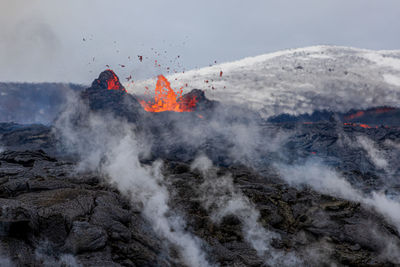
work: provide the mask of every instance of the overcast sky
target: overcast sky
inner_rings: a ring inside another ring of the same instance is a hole
[[[132,75],[134,79],[142,79],[166,72],[175,70],[180,71],[211,64],[239,59],[284,49],[322,44],[350,46],[373,49],[400,49],[400,0],[200,0],[54,0],[0,0],[0,81],[63,81],[83,83],[89,83],[109,64],[122,78]],[[143,62],[139,62],[138,55],[143,55]],[[155,59],[162,67],[155,67]]]

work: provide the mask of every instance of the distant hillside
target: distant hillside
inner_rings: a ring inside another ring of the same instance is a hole
[[[265,117],[283,113],[294,114],[311,113],[315,110],[328,110],[346,112],[351,109],[365,109],[370,107],[387,106],[400,107],[400,51],[377,51],[345,47],[327,46],[310,47],[281,51],[217,65],[167,76],[173,87],[178,88],[183,86],[185,91],[193,88],[204,89],[208,98],[224,102],[242,103],[260,112]],[[146,87],[154,88],[156,80],[137,81],[132,88],[128,86],[128,92],[143,93]]]
[[[36,123],[41,123],[46,124],[51,122],[57,114],[61,107],[65,101],[68,92],[82,90],[84,86],[73,84],[47,83],[0,83],[0,122]]]

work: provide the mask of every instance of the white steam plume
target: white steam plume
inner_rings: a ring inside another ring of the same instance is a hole
[[[382,192],[373,192],[368,195],[364,194],[355,188],[335,171],[319,162],[313,161],[308,161],[303,165],[289,165],[276,164],[280,176],[291,185],[296,186],[309,186],[321,193],[342,198],[351,201],[358,202],[365,206],[373,208],[378,213],[382,215],[385,219],[396,227],[400,233],[400,203],[388,197]],[[370,229],[375,236],[382,238],[385,246],[382,251],[380,256],[384,257],[389,260],[397,264],[400,264],[400,246],[399,242],[387,237],[383,238],[381,234],[373,231]]]
[[[169,195],[160,171],[162,163],[158,161],[151,166],[143,166],[139,160],[139,155],[144,152],[144,147],[139,145],[137,138],[134,132],[134,125],[114,118],[90,113],[85,106],[75,99],[68,103],[72,105],[61,115],[56,124],[56,129],[62,134],[65,145],[83,158],[80,165],[80,170],[97,170],[106,175],[111,183],[123,193],[128,195],[134,203],[143,207],[143,213],[157,234],[166,239],[178,248],[185,264],[192,266],[210,266],[205,254],[201,248],[202,244],[201,240],[185,230],[185,222],[181,216],[169,214],[170,208],[168,204]],[[87,116],[80,127],[73,127],[74,121],[80,116]]]
[[[397,227],[397,230],[400,231],[400,203],[391,199],[381,192],[373,192],[369,195],[366,195],[356,189],[346,180],[335,171],[332,169],[316,161],[308,161],[303,165],[287,165],[277,164],[275,165],[282,178],[291,185],[296,186],[302,186],[306,185],[321,193],[330,195],[361,203],[365,205],[373,208],[390,222]]]
[[[211,212],[211,217],[214,222],[219,223],[227,215],[235,215],[242,221],[242,229],[245,240],[256,250],[258,255],[264,258],[266,263],[275,266],[296,266],[302,262],[292,253],[286,253],[278,251],[271,246],[271,240],[280,238],[279,234],[269,231],[263,227],[259,221],[260,214],[252,202],[239,190],[234,186],[232,178],[229,176],[218,177],[215,168],[207,157],[203,156],[198,156],[192,164],[190,168],[199,170],[202,174],[205,180],[199,188],[201,194],[200,198],[204,207]]]
[[[368,156],[375,165],[377,167],[383,169],[387,169],[389,165],[384,155],[374,143],[374,141],[366,137],[362,136],[357,136],[357,140],[361,147],[367,152]]]

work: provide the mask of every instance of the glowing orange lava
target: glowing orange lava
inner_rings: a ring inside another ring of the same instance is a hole
[[[351,120],[362,116],[366,113],[363,111],[358,111],[357,113],[353,114],[350,115],[345,117],[346,120]]]
[[[357,111],[356,113],[343,117],[347,120],[352,120],[361,117],[365,115],[372,114],[380,114],[388,112],[395,110],[395,108],[389,107],[382,107],[378,108],[374,108],[369,110],[363,111]]]
[[[110,90],[122,90],[126,92],[126,89],[121,85],[117,76],[111,69],[107,69],[112,73],[112,77],[111,78],[107,80],[107,89]]]
[[[374,128],[378,128],[378,126],[373,127],[369,125],[365,124],[353,123],[345,123],[343,124],[349,126],[353,126],[357,127],[356,126],[368,129]]]
[[[143,100],[139,100],[140,103],[147,112],[162,112],[166,111],[183,112],[192,112],[197,102],[196,97],[182,97],[182,87],[179,93],[174,92],[170,85],[170,83],[163,75],[159,75],[155,90],[155,96],[154,101],[147,102]]]

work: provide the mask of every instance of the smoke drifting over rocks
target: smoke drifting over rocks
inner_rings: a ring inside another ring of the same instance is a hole
[[[393,109],[378,116],[369,117],[367,128],[362,121],[342,121],[349,114],[332,113],[327,119],[318,113],[311,122],[304,121],[301,115],[291,120],[268,121],[247,106],[210,101],[201,90],[194,90],[186,95],[197,99],[196,108],[191,112],[146,113],[140,103],[140,97],[128,94],[119,82],[110,87],[108,80],[114,77],[108,69],[86,89],[78,94],[69,94],[63,110],[51,126],[0,123],[1,144],[5,147],[0,154],[0,201],[2,205],[0,224],[4,231],[0,234],[5,258],[18,264],[32,265],[44,262],[48,264],[114,266],[122,265],[175,266],[254,266],[391,265],[399,264],[400,216],[399,184],[394,178],[398,174],[400,131],[396,124],[380,126],[379,119],[393,120]]]
[[[383,192],[372,192],[366,195],[356,189],[335,171],[325,166],[318,162],[309,161],[305,165],[297,166],[276,166],[280,173],[282,178],[286,180],[290,184],[296,186],[309,186],[319,192],[329,195],[360,203],[368,208],[373,209],[396,227],[399,234],[400,230],[400,203],[398,197],[392,198]],[[400,239],[390,237],[380,230],[377,230],[375,225],[371,223],[368,229],[363,229],[373,236],[371,240],[376,244],[382,243],[381,256],[386,257],[396,264],[400,263]]]
[[[387,168],[389,164],[385,158],[385,157],[382,151],[379,151],[379,148],[377,148],[373,141],[363,136],[361,136],[356,139],[361,146],[367,153],[370,159],[375,165],[378,168],[385,169]]]
[[[396,212],[400,207],[400,203],[398,201],[388,198],[384,193],[372,191],[369,195],[365,195],[354,187],[342,177],[333,170],[317,162],[309,161],[304,165],[280,166],[276,166],[282,177],[290,184],[298,186],[306,185],[310,186],[319,192],[329,195],[335,196],[356,202],[362,203],[376,209],[377,212],[380,213],[392,222],[398,229],[400,232],[400,213]]]
[[[201,248],[201,240],[184,230],[186,224],[182,217],[178,215],[170,214],[170,208],[168,204],[169,193],[163,184],[163,177],[160,171],[161,163],[156,161],[152,166],[143,166],[139,160],[139,155],[144,152],[145,147],[140,147],[134,131],[134,125],[119,120],[111,115],[103,117],[93,114],[78,100],[70,102],[78,105],[69,106],[60,117],[56,127],[70,147],[75,147],[75,151],[83,160],[78,168],[82,171],[98,170],[107,177],[108,181],[131,199],[133,203],[142,207],[143,214],[152,226],[155,232],[177,247],[185,263],[190,266],[206,266],[210,265],[206,259],[205,255]],[[74,121],[78,116],[81,121],[79,123],[87,126],[83,129],[75,126]],[[80,110],[83,114],[75,114]]]
[[[271,246],[271,240],[280,238],[279,234],[266,230],[259,221],[260,217],[259,211],[255,208],[253,203],[235,187],[231,176],[218,177],[217,171],[208,158],[202,156],[195,159],[191,166],[192,169],[199,170],[202,174],[205,180],[199,187],[201,201],[206,209],[211,213],[211,219],[217,223],[221,223],[222,219],[227,216],[236,216],[242,223],[242,229],[245,239],[257,252],[258,256],[264,258],[266,263],[271,265],[296,266],[302,262],[292,254],[278,251]]]

